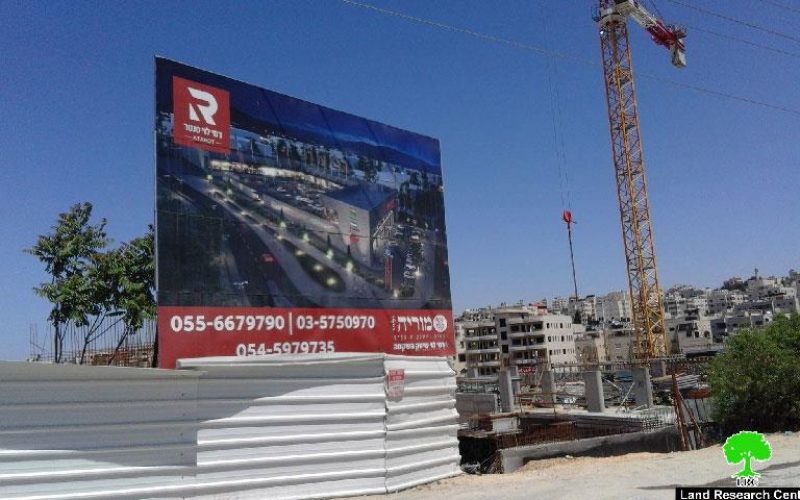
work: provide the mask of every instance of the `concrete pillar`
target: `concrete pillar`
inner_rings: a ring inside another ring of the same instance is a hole
[[[509,367],[511,373],[512,389],[514,396],[518,395],[521,391],[521,384],[518,366],[514,365]]]
[[[665,360],[652,360],[651,363],[651,373],[653,377],[662,377],[667,375],[666,362]]]
[[[634,367],[632,370],[632,377],[634,386],[633,391],[637,407],[638,406],[646,405],[648,407],[653,407],[653,399],[652,388],[649,369],[646,367]]]
[[[555,391],[556,393],[555,379],[552,372],[549,370],[543,371],[541,382],[541,388],[543,393],[547,394],[546,401],[553,403],[555,402]]]
[[[506,368],[502,368],[498,374],[498,386],[500,394],[501,411],[505,413],[513,411],[514,407],[514,398],[513,387],[511,377],[511,372]]]
[[[476,367],[469,367],[467,371],[467,377],[470,378],[475,378],[479,377],[479,369]]]
[[[605,408],[604,403],[604,396],[601,375],[601,371],[587,371],[583,373],[583,377],[585,386],[585,396],[587,404],[587,408],[589,412],[604,412]]]

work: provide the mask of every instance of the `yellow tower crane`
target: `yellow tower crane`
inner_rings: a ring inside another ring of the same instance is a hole
[[[635,0],[600,0],[595,18],[599,28],[613,158],[633,318],[634,336],[633,352],[640,362],[668,354],[665,331],[664,309],[659,286],[656,263],[656,257],[647,188],[628,33],[626,20],[628,16],[649,32],[653,40],[670,51],[673,66],[685,67],[684,29],[665,24],[647,11]]]

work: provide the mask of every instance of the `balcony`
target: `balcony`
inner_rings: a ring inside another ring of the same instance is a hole
[[[467,365],[469,366],[484,367],[499,367],[500,365],[500,360],[482,361],[469,361],[468,359]]]
[[[544,343],[539,344],[531,345],[523,345],[515,346],[513,345],[509,346],[509,350],[513,352],[524,351],[533,351],[544,350]]]
[[[467,341],[494,340],[496,340],[498,337],[496,333],[485,333],[487,334],[473,335],[464,335],[464,340]]]
[[[538,337],[544,340],[544,334],[540,331],[527,331],[523,332],[509,332],[508,337],[513,339],[526,338],[536,338]]]
[[[466,347],[465,352],[468,356],[472,354],[487,354],[500,353],[500,346],[493,347],[488,347],[472,348]]]
[[[521,358],[517,359],[513,359],[514,364],[519,365],[517,366],[526,365],[538,365],[539,363],[544,361],[544,358],[536,358],[528,359]]]

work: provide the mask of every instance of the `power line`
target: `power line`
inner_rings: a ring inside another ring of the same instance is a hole
[[[773,104],[746,97],[706,88],[674,80],[667,79],[654,75],[637,71],[636,74],[637,77],[641,76],[659,81],[676,87],[689,89],[694,91],[711,95],[718,97],[735,100],[768,108],[800,116],[800,110],[790,108],[780,105]]]
[[[551,107],[551,114],[553,129],[553,139],[556,152],[556,162],[559,180],[560,195],[562,207],[571,210],[571,195],[569,183],[569,175],[565,144],[563,134],[563,122],[561,108],[561,100],[558,81],[559,77],[557,58],[553,57],[547,57],[548,69],[546,74]],[[550,39],[548,21],[543,15],[543,28],[546,40]]]
[[[754,47],[792,57],[800,58],[800,53],[791,52],[778,48],[757,43],[738,37],[721,33],[703,28],[687,25],[682,23],[682,26],[684,26],[692,31],[696,31],[712,35],[721,38],[734,41]]]
[[[761,49],[791,57],[800,57],[800,53],[794,52],[790,52],[787,50],[780,49],[776,47],[772,47],[740,38],[732,35],[728,35],[714,31],[708,30],[704,28],[699,28],[696,26],[690,26],[686,24],[680,24],[686,27],[693,31],[697,31],[728,40],[730,40]]]
[[[800,13],[800,8],[797,8],[785,5],[780,3],[773,0],[758,0],[760,1],[767,4],[772,5],[776,7],[784,9],[791,12]]]
[[[723,14],[677,0],[666,0],[672,3],[687,8],[692,9],[710,16],[716,17],[725,20],[776,36],[800,43],[800,38],[778,31],[767,28]]]
[[[500,37],[423,18],[383,8],[353,0],[340,0],[344,3],[370,10],[416,23],[430,26],[474,37],[483,40],[532,52],[541,55],[549,55],[566,59],[577,61],[594,66],[600,66],[596,62],[585,57],[574,54],[556,51],[518,41]]]
[[[485,41],[528,51],[541,55],[547,55],[577,62],[594,67],[600,66],[593,60],[574,54],[551,50],[531,44],[500,37],[427,19],[398,12],[353,0],[341,0],[343,3],[395,17],[408,21],[474,37]],[[794,109],[745,96],[741,96],[672,80],[666,79],[653,74],[637,72],[638,76],[662,82],[673,86],[692,90],[696,92],[767,108],[795,115],[800,117],[800,110]]]
[[[681,22],[680,25],[694,31],[704,33],[724,39],[734,41],[757,48],[791,57],[800,58],[800,53],[788,51],[775,47],[755,42],[739,37],[707,29],[689,25]],[[657,9],[656,3],[651,0],[652,6]],[[661,19],[666,19],[659,11],[658,14]],[[771,0],[759,0],[769,3],[771,3]],[[799,8],[796,12],[800,12]]]

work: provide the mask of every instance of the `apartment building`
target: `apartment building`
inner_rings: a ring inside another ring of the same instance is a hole
[[[463,327],[464,355],[468,377],[496,376],[501,367],[516,366],[520,372],[539,371],[548,365],[569,366],[577,364],[573,326],[570,316],[550,313],[543,307],[537,306],[516,305],[465,311],[455,322]]]
[[[632,306],[629,293],[622,291],[616,291],[597,298],[597,305],[596,305],[598,320],[608,322],[621,322],[623,323],[632,321]]]
[[[712,348],[715,342],[712,332],[712,320],[705,318],[682,319],[680,318],[670,318],[666,320],[667,332],[667,339],[670,345],[670,351],[674,354],[684,354],[701,351],[706,351]]]
[[[603,331],[593,330],[592,331],[576,332],[575,336],[576,352],[577,362],[582,365],[589,364],[606,363],[608,359],[606,340],[606,336]]]

